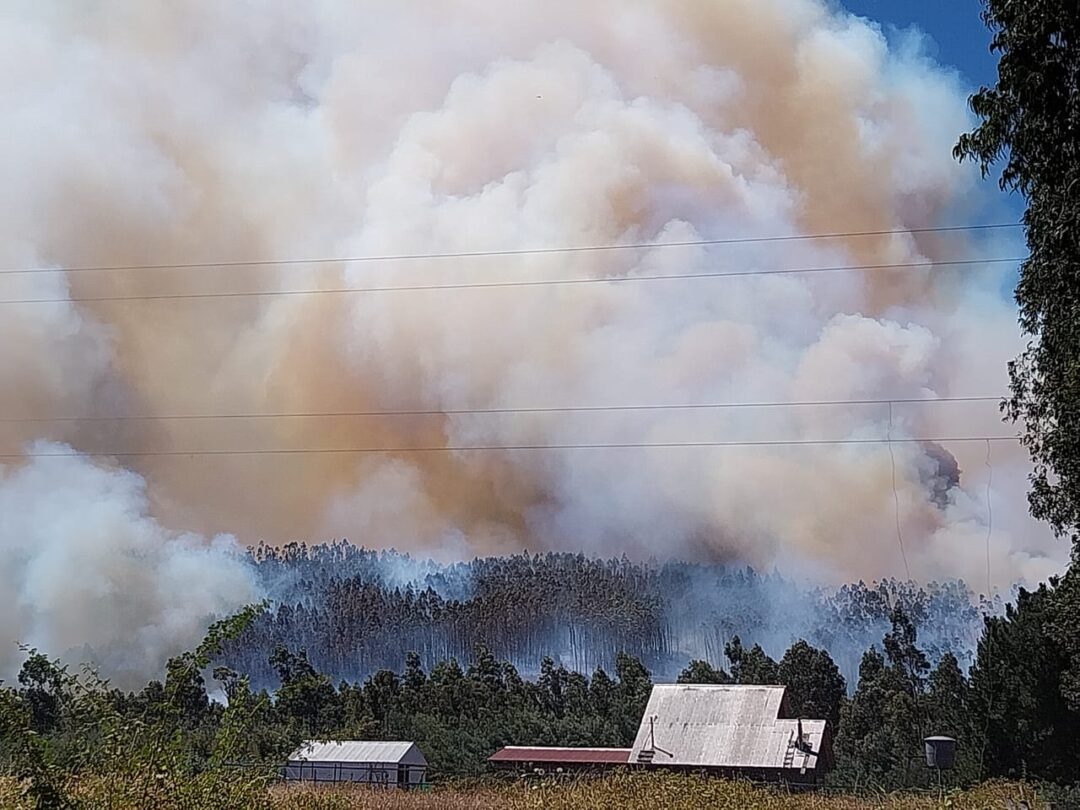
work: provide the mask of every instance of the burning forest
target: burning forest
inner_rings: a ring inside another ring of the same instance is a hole
[[[954,786],[950,804],[1039,795],[1080,802],[1080,208],[1080,34],[1073,0],[981,0],[981,18],[964,3],[876,4],[866,0],[397,0],[12,1],[0,13],[0,757],[0,806],[298,808],[315,799],[289,782],[311,777],[402,788],[402,807],[426,807],[428,781],[439,782],[435,805],[620,806],[627,790],[650,807],[791,804],[790,788],[839,788],[847,799]],[[518,777],[482,789],[463,778],[498,777],[499,762]],[[786,791],[747,789],[739,780],[779,782]],[[328,791],[325,807],[368,802]]]
[[[278,677],[269,661],[276,646],[305,651],[312,665],[335,680],[360,681],[380,670],[401,671],[409,653],[416,653],[425,669],[449,658],[472,662],[477,642],[525,674],[537,674],[544,657],[575,671],[613,670],[618,653],[634,655],[657,677],[673,679],[691,659],[722,667],[728,644],[757,645],[777,660],[795,641],[804,640],[827,651],[850,683],[857,682],[860,658],[888,631],[894,609],[910,617],[932,662],[949,653],[966,668],[972,662],[986,612],[1001,613],[1001,603],[982,602],[962,582],[933,583],[923,586],[895,581],[849,585],[834,589],[810,588],[776,574],[759,576],[753,569],[684,563],[635,563],[625,559],[598,560],[570,554],[517,555],[446,565],[420,561],[394,552],[375,552],[339,543],[325,546],[259,547],[252,555],[258,581],[273,598],[270,606],[225,653],[221,662],[248,675],[257,686],[275,686]]]
[[[92,649],[107,672],[140,678],[197,636],[208,618],[265,596],[242,547],[344,536],[444,562],[530,551],[752,567],[832,588],[851,581],[963,579],[983,594],[1058,572],[1068,552],[1027,515],[1023,494],[1029,461],[996,413],[1009,359],[1021,344],[1012,306],[1000,295],[1020,248],[1017,230],[965,227],[1000,216],[973,168],[956,164],[949,150],[970,121],[959,76],[931,60],[915,32],[898,38],[821,0],[600,2],[381,4],[275,2],[259,10],[195,1],[162,5],[33,3],[7,14],[0,36],[12,80],[0,86],[5,121],[0,258],[0,586],[0,669],[11,673],[19,640],[61,654]]]

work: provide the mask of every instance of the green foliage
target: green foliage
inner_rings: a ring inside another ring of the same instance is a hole
[[[893,694],[887,685],[885,659],[875,648],[865,652],[860,668],[858,686],[853,699],[842,708],[839,731],[835,741],[835,754],[839,764],[833,780],[854,785],[865,783],[881,784],[890,779],[892,772],[900,765],[895,755],[897,750],[888,728],[883,725]]]
[[[698,660],[691,660],[687,667],[681,671],[677,679],[677,683],[684,684],[726,684],[731,683],[731,677],[721,669],[715,668],[706,661]]]
[[[620,745],[628,746],[632,744],[650,696],[652,684],[650,674],[640,661],[620,651],[616,658],[616,673],[618,682],[614,691],[613,720],[617,731]]]
[[[224,666],[212,670],[229,699],[227,707],[208,701],[203,674],[229,637],[249,625],[231,621],[214,626],[203,646],[169,660],[164,682],[153,681],[138,693],[122,694],[87,670],[76,675],[31,650],[18,687],[0,688],[0,773],[12,776],[27,807],[262,807],[274,768],[304,739],[407,739],[416,741],[428,757],[432,778],[474,776],[486,770],[486,757],[504,745],[630,746],[652,689],[651,675],[636,657],[617,653],[614,678],[598,667],[589,678],[550,659],[542,660],[536,680],[524,679],[511,664],[499,661],[485,644],[476,644],[467,668],[450,657],[424,672],[419,655],[408,654],[402,674],[382,669],[360,683],[335,685],[300,652],[276,648],[271,660],[281,679],[275,692],[253,691],[246,676]],[[970,784],[985,775],[1031,775],[1067,784],[1080,769],[1075,741],[1080,735],[1080,720],[1073,705],[1071,660],[1058,639],[1068,636],[1075,576],[1030,593],[1023,592],[1004,617],[989,619],[970,684],[955,657],[945,655],[931,669],[909,618],[897,609],[882,647],[864,653],[855,694],[847,700],[842,676],[827,653],[799,640],[776,663],[757,646],[747,651],[735,637],[726,648],[733,672],[742,683],[782,683],[788,687],[788,708],[796,716],[828,718],[835,731],[836,785],[881,788],[926,787],[930,778],[923,761],[922,738],[929,733],[954,735],[960,744],[957,768],[949,775],[955,784]],[[680,679],[685,682],[729,682],[730,676],[702,661],[691,661]]]
[[[929,675],[926,699],[927,714],[930,722],[928,730],[931,734],[949,736],[957,740],[956,762],[950,776],[953,783],[972,784],[982,778],[979,760],[982,736],[985,730],[972,704],[971,691],[955,657],[951,655],[945,655]]]
[[[506,744],[562,745],[629,745],[652,687],[648,672],[632,657],[620,655],[617,659],[617,680],[611,680],[603,670],[597,670],[591,679],[544,658],[536,682],[524,681],[511,664],[498,662],[484,644],[475,645],[473,661],[465,671],[453,659],[437,664],[426,678],[415,655],[409,655],[402,678],[383,670],[367,679],[363,688],[365,708],[376,724],[378,736],[416,740],[426,754],[434,777],[469,775],[484,771],[488,755]]]
[[[1052,607],[1047,624],[1047,632],[1051,640],[1063,656],[1065,669],[1061,674],[1060,683],[1061,692],[1071,712],[1080,714],[1080,570],[1074,565],[1063,577],[1050,581],[1053,590]]]
[[[925,764],[923,739],[928,735],[943,733],[942,724],[956,720],[957,707],[953,705],[948,691],[952,670],[946,658],[933,680],[937,687],[937,692],[927,693],[929,663],[918,646],[914,625],[902,610],[893,610],[892,627],[883,639],[884,655],[874,647],[866,652],[860,665],[857,689],[851,699],[842,705],[835,746],[838,768],[833,778],[836,783],[846,785],[869,784],[885,788],[917,787],[928,785],[929,775]],[[962,693],[968,688],[957,669],[961,682],[954,687]],[[946,711],[946,717],[939,717],[934,710]],[[964,735],[959,735],[962,744],[967,741]]]
[[[787,687],[786,695],[789,711],[796,716],[801,717],[827,719],[834,734],[839,723],[841,707],[846,696],[846,683],[837,666],[827,652],[813,647],[801,639],[786,651],[778,665],[778,680]]]
[[[917,645],[917,635],[914,624],[904,611],[895,608],[890,616],[892,627],[883,640],[883,645],[891,673],[898,679],[904,690],[914,695],[920,694],[925,685],[925,679],[930,667],[926,656]]]
[[[280,760],[304,739],[415,739],[427,757],[434,778],[471,775],[484,771],[489,754],[506,744],[571,745],[629,745],[652,687],[648,672],[633,656],[617,655],[617,680],[598,669],[590,679],[546,658],[536,681],[525,681],[511,664],[497,660],[484,643],[477,643],[469,666],[464,669],[453,657],[439,662],[426,674],[416,653],[408,653],[402,675],[386,670],[376,671],[361,684],[342,683],[336,687],[312,666],[304,653],[278,648],[272,653],[272,664],[280,676],[280,685],[262,708],[255,731],[246,736],[249,760]],[[219,668],[217,672],[245,700],[250,693],[246,682],[232,670]]]
[[[1022,438],[1034,462],[1029,500],[1033,516],[1048,521],[1057,535],[1071,537],[1075,567],[1062,579],[1021,594],[1003,617],[988,619],[971,675],[970,715],[983,718],[978,734],[981,764],[992,774],[1035,774],[1049,779],[1073,780],[1080,771],[1077,744],[1080,723],[1080,594],[1076,565],[1080,563],[1080,19],[1075,0],[985,0],[983,19],[994,34],[991,47],[1000,57],[997,83],[971,96],[971,108],[981,121],[976,129],[961,137],[953,153],[959,160],[975,160],[985,175],[1001,163],[1000,187],[1023,194],[1027,204],[1024,219],[1029,256],[1021,266],[1016,295],[1022,327],[1031,340],[1009,368],[1012,394],[1003,407],[1008,418],[1023,425]]]
[[[278,672],[281,684],[275,695],[276,714],[285,721],[289,728],[289,736],[297,738],[317,738],[321,729],[338,727],[343,717],[343,705],[328,676],[318,673],[308,661],[304,650],[295,655],[280,645],[272,653],[270,661]]]
[[[67,671],[58,661],[52,661],[35,649],[30,649],[27,658],[18,675],[18,682],[24,687],[22,695],[30,710],[30,727],[38,734],[47,733],[56,728],[59,723]]]
[[[1070,588],[1062,590],[1055,579],[1032,592],[1021,590],[1015,606],[1009,606],[1004,617],[988,618],[971,675],[970,713],[982,723],[985,771],[997,775],[1029,775],[1059,781],[1073,781],[1080,772],[1080,754],[1075,743],[1080,737],[1080,715],[1062,687],[1068,685],[1072,659],[1055,639],[1054,626],[1061,619],[1063,602],[1074,611],[1072,583],[1078,577],[1075,570],[1069,573]]]
[[[227,709],[211,709],[200,672],[220,650],[223,643],[243,631],[258,609],[257,605],[211,627],[200,647],[168,661],[165,685],[151,682],[139,695],[123,696],[89,669],[75,675],[31,649],[18,679],[22,689],[0,689],[0,761],[29,806],[37,808],[116,807],[258,807],[268,774],[248,775],[224,767],[235,758],[250,726],[257,719],[256,704],[242,679],[235,685],[236,702]]]
[[[77,806],[64,789],[65,773],[50,760],[46,741],[33,729],[34,721],[33,706],[11,690],[0,690],[0,758],[4,771],[16,780],[22,798],[39,810],[63,810]],[[37,656],[33,650],[30,657]]]
[[[994,34],[991,47],[1000,56],[997,85],[972,95],[970,105],[981,121],[976,129],[962,136],[953,152],[958,159],[976,161],[986,176],[995,163],[1003,163],[1000,179],[1001,188],[1020,192],[1028,202],[1024,218],[1029,256],[1022,265],[1016,293],[1022,328],[1032,338],[1023,352],[1010,366],[1011,396],[1004,406],[1008,417],[1024,426],[1023,440],[1035,462],[1029,499],[1033,516],[1048,521],[1058,535],[1070,535],[1076,545],[1080,526],[1080,88],[1080,19],[1075,0],[985,0],[983,19]]]
[[[742,646],[741,639],[737,635],[725,645],[725,655],[729,659],[732,679],[736,684],[757,684],[762,685],[781,684],[778,663],[768,656],[760,646],[756,644],[748,651]]]

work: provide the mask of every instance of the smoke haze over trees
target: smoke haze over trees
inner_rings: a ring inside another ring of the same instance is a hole
[[[612,668],[618,651],[631,653],[659,675],[673,678],[690,658],[721,665],[733,641],[744,644],[748,656],[756,644],[778,658],[799,638],[828,650],[852,682],[864,650],[884,634],[894,607],[912,617],[933,660],[952,652],[966,665],[972,660],[984,610],[1000,611],[1000,605],[978,603],[977,598],[960,582],[918,586],[892,581],[823,589],[750,569],[685,563],[637,563],[624,559],[598,560],[571,554],[519,555],[442,565],[390,552],[364,550],[347,543],[309,546],[261,547],[253,550],[256,578],[273,603],[227,653],[227,662],[263,686],[274,677],[266,658],[276,645],[305,649],[312,663],[335,679],[358,679],[384,668],[400,670],[409,651],[416,651],[425,668],[451,656],[466,661],[477,639],[525,672],[535,673],[543,657],[550,657],[571,669]]]
[[[618,651],[611,667],[579,672],[545,657],[531,678],[478,642],[465,659],[443,658],[428,667],[411,651],[400,668],[381,669],[360,680],[336,680],[315,664],[304,650],[277,644],[266,659],[275,675],[265,689],[253,688],[244,672],[219,664],[212,669],[214,689],[228,695],[228,707],[208,699],[207,665],[223,644],[236,643],[257,610],[217,626],[205,644],[168,662],[166,679],[126,693],[86,676],[76,677],[41,653],[30,651],[15,683],[0,687],[0,773],[19,775],[32,795],[63,795],[73,772],[83,790],[112,790],[143,797],[205,791],[219,803],[245,785],[256,791],[265,781],[249,782],[230,762],[273,768],[303,739],[406,739],[418,742],[436,779],[483,773],[488,756],[503,745],[629,746],[639,725],[654,677],[636,657]],[[1056,781],[1066,791],[1080,770],[1075,734],[1080,730],[1080,707],[1061,699],[1068,658],[1046,627],[1064,619],[1076,577],[1070,573],[1063,581],[1021,595],[1004,617],[988,620],[970,681],[950,653],[931,664],[912,621],[902,609],[891,610],[885,633],[864,652],[851,694],[830,655],[800,639],[775,660],[759,648],[732,639],[721,666],[691,661],[679,679],[684,682],[780,683],[788,687],[792,712],[830,718],[835,736],[836,769],[829,779],[835,788],[887,789],[926,786],[933,777],[922,761],[922,738],[929,733],[949,733],[961,743],[951,783],[963,785],[992,776]]]
[[[883,444],[350,454],[331,449],[946,437],[1002,433],[993,402],[679,411],[466,414],[459,409],[996,396],[1006,389],[1005,360],[1021,350],[1012,307],[999,291],[1011,268],[981,260],[1017,256],[1012,231],[924,233],[918,229],[1001,220],[986,202],[974,167],[952,161],[949,148],[972,125],[959,77],[930,60],[916,35],[897,38],[823,0],[620,0],[360,4],[331,0],[304,7],[272,0],[255,19],[242,8],[196,0],[94,7],[44,0],[13,7],[0,33],[11,71],[0,89],[6,136],[0,155],[0,267],[35,271],[0,274],[0,413],[0,505],[28,504],[34,523],[0,521],[1,666],[14,667],[13,640],[61,653],[82,636],[96,649],[130,637],[165,655],[197,640],[192,604],[224,612],[256,597],[235,561],[237,545],[339,536],[448,561],[523,551],[583,551],[590,556],[697,560],[809,576],[828,585],[906,577],[905,558],[916,581],[961,578],[985,591],[985,543],[992,505],[991,588],[1038,581],[1059,570],[1067,552],[1027,515],[1022,490],[1031,465],[1014,441],[995,443],[990,472],[980,443]],[[897,232],[848,238],[432,260],[195,267],[190,264],[673,242],[863,231]],[[574,279],[622,279],[618,284],[151,300],[155,296]],[[913,263],[897,269],[642,282],[642,276]],[[132,650],[115,671],[145,678],[161,657]],[[267,415],[429,410],[429,416]],[[46,588],[76,570],[89,572],[87,587]],[[101,457],[55,458],[71,450]]]
[[[269,0],[257,16],[242,4],[206,2],[76,4],[38,0],[4,14],[0,210],[0,781],[37,807],[68,807],[70,791],[126,790],[132,806],[252,805],[263,782],[243,782],[230,763],[275,764],[303,738],[416,739],[439,777],[476,775],[501,744],[629,745],[653,681],[785,684],[794,711],[828,718],[836,734],[836,786],[923,787],[922,738],[943,732],[958,739],[957,783],[993,777],[1048,780],[1080,792],[1080,559],[1060,575],[1080,524],[1080,18],[1069,0],[986,0],[984,16],[1001,59],[998,84],[975,93],[968,116],[959,76],[933,62],[918,35],[888,33],[824,0],[527,0],[505,4]],[[977,227],[999,219],[977,179],[1002,165],[1001,186],[1024,196],[1026,248],[1014,309],[1002,294],[1019,250],[1015,230]],[[286,544],[291,538],[347,536],[384,550]],[[1011,382],[1005,414],[1023,429],[1022,444],[1002,431],[991,402]],[[78,675],[53,656],[101,665]]]

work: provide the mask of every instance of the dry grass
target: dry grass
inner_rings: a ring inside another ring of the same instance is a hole
[[[696,808],[723,810],[852,810],[867,808],[890,810],[926,810],[944,807],[960,810],[995,810],[1022,806],[1024,800],[1032,810],[1042,805],[1030,786],[993,782],[974,790],[947,794],[943,804],[936,796],[888,795],[860,797],[818,794],[791,794],[738,782],[665,774],[618,774],[599,779],[585,779],[558,784],[489,784],[449,786],[426,793],[386,791],[344,787],[279,786],[272,789],[274,810],[466,810],[485,810],[489,808],[563,810],[676,810]]]
[[[990,783],[970,791],[947,793],[944,804],[935,797],[896,794],[864,797],[817,794],[789,794],[779,790],[756,787],[744,783],[669,774],[638,773],[556,783],[496,782],[456,783],[419,793],[345,786],[277,785],[258,792],[257,797],[244,790],[235,791],[222,784],[220,792],[205,793],[201,790],[181,790],[182,796],[155,795],[152,806],[163,808],[210,808],[254,810],[453,810],[485,810],[492,807],[513,810],[675,810],[701,808],[720,810],[858,810],[871,807],[886,810],[928,810],[945,807],[960,810],[1003,810],[1020,807],[1023,800],[1032,810],[1044,806],[1030,786],[1012,783]],[[141,806],[130,797],[104,794],[100,785],[83,784],[74,790],[87,808],[107,807],[128,810]],[[12,780],[0,780],[0,808],[15,810],[32,807]]]

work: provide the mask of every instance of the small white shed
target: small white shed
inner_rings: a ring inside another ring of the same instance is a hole
[[[392,787],[413,787],[425,783],[427,760],[414,742],[398,741],[348,741],[332,742],[306,741],[289,756],[284,775],[286,780],[320,782],[359,782]]]

